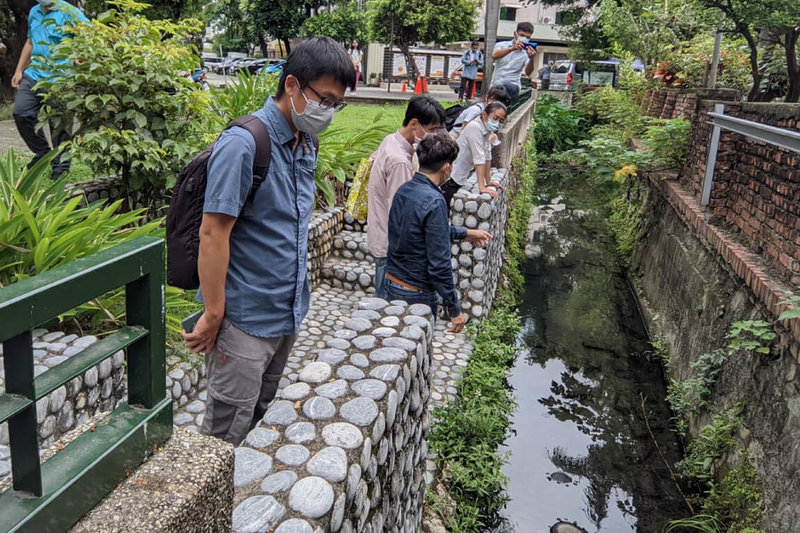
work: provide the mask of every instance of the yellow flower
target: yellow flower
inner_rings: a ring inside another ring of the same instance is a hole
[[[635,177],[637,173],[637,166],[633,164],[629,164],[624,166],[618,170],[613,174],[613,181],[621,181],[628,177]]]

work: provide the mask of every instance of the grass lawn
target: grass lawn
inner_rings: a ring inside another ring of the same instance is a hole
[[[344,137],[373,124],[377,116],[377,121],[373,125],[392,132],[401,126],[405,115],[406,105],[383,104],[383,106],[377,105],[355,104],[351,103],[340,112],[336,113],[331,127],[343,130],[342,134],[335,137]]]

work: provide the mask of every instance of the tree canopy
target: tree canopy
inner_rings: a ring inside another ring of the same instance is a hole
[[[473,35],[478,4],[471,0],[441,0],[434,2],[427,0],[371,0],[368,4],[368,15],[370,31],[375,40],[398,47],[405,56],[409,72],[414,79],[419,73],[408,48],[420,42],[446,43],[456,41],[470,40]]]

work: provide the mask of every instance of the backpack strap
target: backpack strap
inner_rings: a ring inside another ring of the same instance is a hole
[[[253,136],[256,148],[253,167],[253,182],[252,187],[247,199],[247,202],[251,201],[257,190],[265,179],[271,159],[271,142],[267,128],[260,118],[251,115],[248,115],[238,118],[229,124],[226,129],[236,126],[244,128]]]

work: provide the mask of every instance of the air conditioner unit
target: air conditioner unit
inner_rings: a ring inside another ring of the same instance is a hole
[[[548,17],[544,17],[542,22],[545,24],[549,24],[550,23],[550,19]]]

